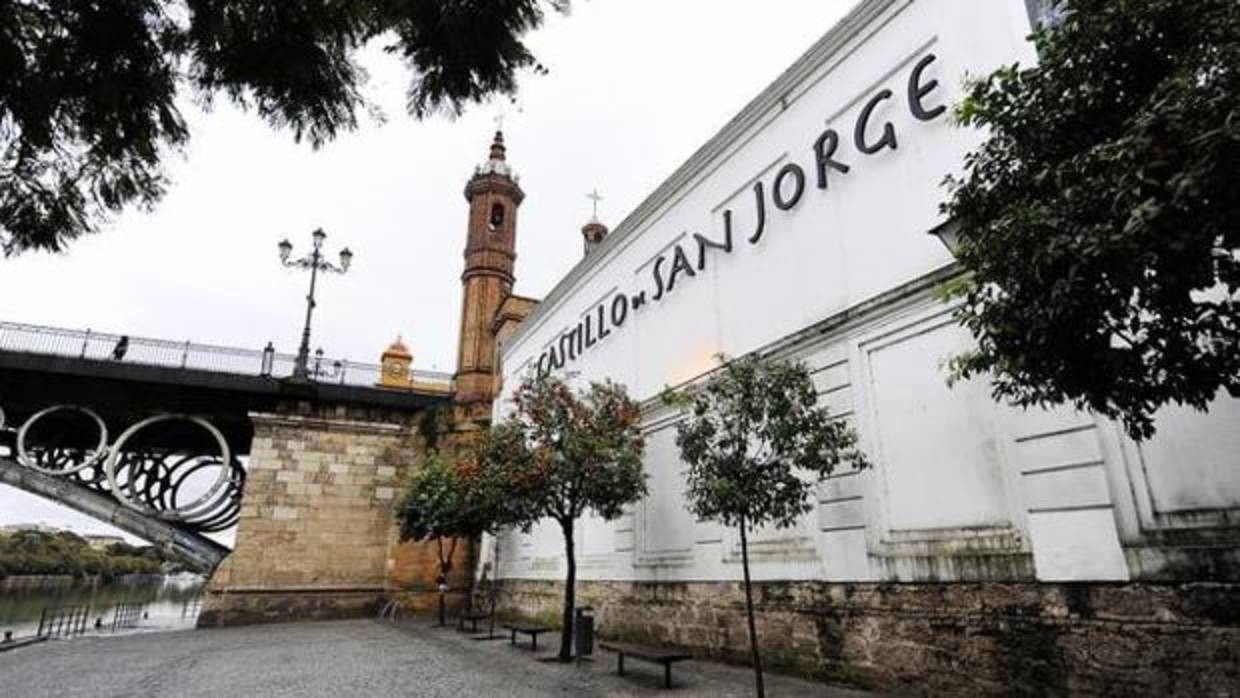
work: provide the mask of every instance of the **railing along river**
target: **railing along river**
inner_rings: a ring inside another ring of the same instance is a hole
[[[0,321],[0,351],[42,354],[103,361],[114,361],[176,369],[259,376],[285,377],[293,375],[296,355],[275,352],[270,345],[264,350],[259,350],[140,337]],[[371,387],[381,382],[381,367],[375,364],[328,358],[317,352],[310,360],[310,376],[314,381],[345,385]],[[451,388],[452,376],[446,373],[412,370],[412,379],[419,384],[445,388]]]

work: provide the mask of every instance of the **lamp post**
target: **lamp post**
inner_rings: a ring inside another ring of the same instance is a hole
[[[286,239],[279,243],[279,254],[281,263],[287,267],[310,270],[311,275],[309,291],[306,297],[307,307],[300,345],[295,361],[293,377],[299,380],[310,380],[309,364],[311,323],[313,310],[316,304],[315,295],[318,272],[344,274],[349,270],[353,256],[352,252],[346,247],[339,254],[340,262],[338,266],[325,259],[322,253],[322,247],[327,234],[320,228],[312,232],[313,248],[310,254],[298,259],[290,259],[293,248],[292,243]]]

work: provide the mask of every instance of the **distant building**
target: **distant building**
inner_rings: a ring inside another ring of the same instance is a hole
[[[83,534],[82,536],[91,548],[97,550],[105,550],[113,545],[124,544],[128,544],[126,540],[121,536],[102,534]]]

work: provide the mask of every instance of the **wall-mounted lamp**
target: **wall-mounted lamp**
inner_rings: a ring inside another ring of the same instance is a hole
[[[953,257],[957,256],[959,241],[959,223],[954,219],[945,222],[929,230],[928,234],[935,236],[947,249],[951,253]]]

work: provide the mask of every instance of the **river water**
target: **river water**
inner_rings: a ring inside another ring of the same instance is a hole
[[[94,583],[52,583],[29,585],[0,582],[0,640],[6,631],[12,631],[14,639],[36,634],[43,609],[71,606],[89,606],[88,624],[91,634],[111,634],[111,626],[116,608],[119,604],[142,604],[146,615],[135,628],[123,632],[143,632],[184,629],[194,627],[205,583],[204,579],[198,576],[185,575],[172,577],[154,576],[139,576]],[[103,632],[93,630],[96,619],[102,620]]]

